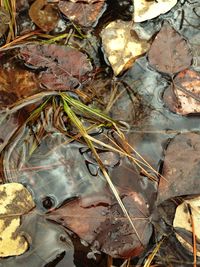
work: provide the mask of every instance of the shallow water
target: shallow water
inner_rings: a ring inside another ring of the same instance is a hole
[[[65,266],[90,267],[95,266],[106,267],[107,255],[97,253],[96,260],[86,258],[93,253],[92,249],[81,244],[79,238],[54,222],[45,219],[45,213],[73,200],[81,199],[81,207],[86,210],[99,205],[107,206],[111,204],[110,198],[112,194],[95,160],[85,145],[75,141],[71,142],[69,138],[62,134],[54,124],[50,113],[49,121],[44,120],[45,114],[32,126],[27,125],[21,128],[17,134],[8,142],[13,133],[26,117],[26,109],[22,113],[5,118],[1,113],[2,122],[1,127],[5,129],[0,136],[3,151],[2,156],[2,179],[7,182],[15,181],[22,183],[31,191],[37,207],[36,211],[23,218],[21,229],[31,241],[30,249],[24,255],[0,260],[0,266],[4,267],[19,266],[27,266],[34,267]],[[195,115],[181,116],[170,111],[163,99],[164,92],[170,85],[170,80],[168,76],[157,72],[149,65],[147,57],[144,56],[136,60],[133,66],[120,77],[115,79],[119,86],[119,90],[126,91],[116,102],[109,112],[111,116],[128,124],[128,129],[124,133],[130,145],[157,171],[162,172],[162,168],[166,149],[169,143],[177,134],[200,131],[199,114]],[[153,20],[135,24],[134,28],[141,37],[148,39],[160,30],[163,20],[169,21],[174,28],[188,40],[194,56],[192,68],[196,71],[200,71],[199,47],[200,43],[199,32],[199,9],[198,2],[190,3],[186,0],[184,6],[180,2],[169,12]],[[135,167],[130,160],[115,153],[104,150],[100,154],[114,184],[125,193],[133,191],[143,195],[150,213],[154,210],[157,192],[157,181],[151,180]],[[108,11],[99,22],[96,29],[96,36],[106,21],[116,18],[123,18],[128,19],[132,8],[129,1],[117,2],[116,6],[108,0]],[[95,135],[98,140],[105,140],[104,134],[108,136],[109,132],[103,128],[103,132]],[[145,170],[157,180],[155,172],[144,166]],[[101,62],[103,51],[99,50],[97,62]],[[181,247],[177,245],[178,260],[182,254]],[[114,11],[118,10],[122,6],[123,12],[117,15]],[[0,98],[0,105],[5,99],[4,93]],[[167,257],[167,248],[163,255]],[[192,260],[187,254],[186,259]],[[20,62],[18,67],[23,69]],[[105,61],[101,66],[105,67]],[[41,137],[38,144],[38,136]],[[138,155],[132,154],[138,159]],[[174,242],[173,236],[170,242]],[[1,62],[5,64],[6,59]]]

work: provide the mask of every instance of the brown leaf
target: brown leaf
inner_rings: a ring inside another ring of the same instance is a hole
[[[9,26],[10,21],[10,17],[9,12],[2,7],[0,7],[0,39],[7,30]]]
[[[104,0],[94,0],[78,1],[80,0],[71,1],[61,0],[58,5],[59,8],[61,12],[71,20],[85,27],[91,27],[98,19],[101,16],[104,11]]]
[[[20,69],[11,64],[9,64],[7,68],[3,65],[0,69],[0,107],[4,107],[14,103],[15,101],[19,99],[24,98],[40,91],[38,82],[35,74],[29,71],[22,69]]]
[[[185,115],[193,113],[200,113],[200,77],[199,73],[192,70],[187,69],[179,73],[174,80],[174,85],[171,85],[169,89],[164,94],[164,100],[167,105],[172,111],[177,113],[180,114]],[[174,94],[173,92],[172,90],[174,90]]]
[[[177,196],[187,195],[194,194],[200,194],[200,139],[200,135],[195,133],[186,133],[178,135],[171,141],[166,150],[165,155],[164,163],[162,173],[163,177],[161,177],[158,190],[158,195],[157,202],[158,204],[169,198]]]
[[[67,47],[52,44],[48,45],[31,45],[33,44],[24,46],[20,50],[20,56],[28,65],[33,67],[37,69],[47,69],[41,72],[40,75],[39,80],[46,88],[54,90],[67,90],[75,88],[77,86],[82,82],[87,79],[86,74],[93,69],[86,55],[75,49]]]
[[[82,205],[82,200],[76,200],[67,204],[64,206],[52,212],[48,216],[49,218],[62,224],[75,232],[78,236],[92,245],[96,250],[100,250],[114,257],[128,258],[131,256],[138,256],[143,250],[145,245],[147,245],[152,232],[152,228],[148,220],[148,209],[145,201],[141,195],[135,192],[130,192],[123,195],[122,200],[129,213],[129,214],[132,219],[143,244],[141,244],[132,227],[119,206],[115,201],[111,199],[107,202],[102,204],[102,198],[99,199],[99,203],[95,198],[95,205],[86,207]],[[89,203],[93,203],[92,198]],[[112,203],[110,206],[110,200]]]
[[[167,23],[164,23],[160,31],[157,35],[153,43],[152,44],[148,54],[148,58],[150,63],[156,70],[172,75],[183,70],[187,68],[191,65],[192,61],[192,56],[189,48],[185,39],[177,32]]]
[[[35,24],[44,31],[48,32],[49,31],[53,30],[56,26],[58,22],[59,18],[59,15],[55,7],[51,4],[49,4],[47,0],[36,0],[31,6],[29,10],[29,15]]]

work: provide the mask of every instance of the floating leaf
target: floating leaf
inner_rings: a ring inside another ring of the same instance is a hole
[[[167,105],[172,111],[177,113],[180,114],[185,115],[193,113],[200,113],[200,77],[199,73],[188,69],[181,72],[177,75],[169,89],[167,89],[164,95],[164,100]]]
[[[194,230],[196,238],[197,243],[196,247],[197,251],[197,256],[200,256],[200,230],[199,226],[200,218],[200,197],[196,197],[196,198],[186,200],[176,208],[176,211],[173,223],[173,226],[175,229],[176,236],[182,245],[192,253],[193,253],[193,230]],[[192,226],[193,223],[193,228]]]
[[[93,69],[86,55],[75,49],[67,47],[54,45],[55,44],[35,45],[30,44],[25,46],[20,49],[20,53],[21,57],[28,65],[38,69],[47,69],[40,73],[39,81],[46,87],[53,90],[69,90],[74,88],[82,82],[87,79],[86,74]]]
[[[156,17],[169,11],[172,7],[176,5],[177,1],[178,0],[155,0],[157,1],[151,0],[134,0],[134,21],[137,22],[142,22]]]
[[[83,1],[75,0],[71,1],[61,0],[58,5],[59,8],[61,12],[71,20],[85,27],[91,27],[98,19],[101,16],[105,9],[104,8],[105,0],[89,0]]]
[[[185,39],[168,24],[169,23],[164,23],[160,31],[155,38],[152,44],[148,54],[149,63],[157,70],[161,72],[168,73],[166,74],[172,75],[181,71],[187,68],[191,65],[192,61],[192,56],[189,48]]]
[[[48,32],[54,29],[58,23],[59,17],[58,13],[56,9],[53,5],[48,3],[48,0],[36,0],[31,6],[29,10],[29,15],[30,17],[37,26],[43,30]]]
[[[102,30],[101,34],[103,46],[103,48],[110,63],[113,69],[115,75],[119,75],[123,71],[131,67],[134,61],[148,50],[149,46],[148,42],[144,40],[139,39],[135,31],[132,30],[132,22],[127,22],[118,20],[110,23],[106,28]]]
[[[0,39],[7,30],[9,26],[10,20],[10,16],[9,12],[2,7],[0,7]]]
[[[137,236],[128,220],[124,215],[119,205],[112,199],[107,197],[102,202],[102,196],[98,200],[95,196],[95,203],[92,197],[87,204],[83,206],[84,198],[80,200],[75,200],[56,210],[50,213],[48,217],[53,220],[61,224],[75,232],[81,238],[91,244],[96,250],[100,250],[114,257],[119,257],[128,258],[131,256],[135,256],[139,255],[147,244],[152,233],[152,227],[148,220],[148,210],[147,205],[144,199],[140,194],[134,192],[131,192],[123,194],[122,200],[129,213],[130,217],[131,217],[143,244],[138,240]]]
[[[187,195],[192,194],[200,194],[200,139],[200,135],[196,133],[184,133],[176,136],[169,144],[165,153],[164,163],[162,173],[163,177],[160,178],[159,186],[158,191],[158,198],[157,200],[158,204],[169,198],[177,196]]]
[[[30,194],[24,186],[20,184],[16,183],[12,183],[8,184],[0,185],[0,257],[6,257],[15,255],[19,255],[25,252],[28,248],[28,244],[25,238],[17,232],[17,228],[19,227],[20,223],[20,216],[26,213],[32,209],[35,205]]]

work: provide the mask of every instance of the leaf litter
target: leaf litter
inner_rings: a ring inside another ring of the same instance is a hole
[[[198,266],[198,243],[196,239],[195,220],[191,205],[189,217],[193,225],[192,232],[172,225],[176,208],[186,196],[199,194],[198,178],[199,98],[198,94],[199,80],[198,66],[194,64],[198,56],[195,52],[198,42],[194,41],[199,31],[198,3],[191,1],[134,1],[134,10],[131,3],[95,1],[21,1],[17,3],[5,0],[0,3],[12,14],[9,26],[1,40],[1,76],[0,80],[1,96],[1,127],[2,131],[1,176],[2,183],[15,181],[24,185],[31,193],[36,204],[36,209],[27,215],[23,215],[21,229],[32,246],[22,256],[0,259],[0,266],[7,266],[9,259],[15,267],[28,260],[30,266],[38,267],[43,265],[62,266],[79,266],[85,262],[87,266],[106,266],[107,255],[113,256],[108,266],[134,266],[136,262],[139,267],[154,264],[168,266],[184,266],[184,261],[190,266]],[[28,25],[22,27],[30,33],[26,34],[17,27],[19,22],[19,5],[23,5],[23,15]],[[183,247],[178,240],[177,232],[192,243],[192,248]],[[89,246],[77,255],[78,246],[76,239]],[[114,36],[108,30],[110,25],[114,25]],[[119,12],[113,13],[115,5],[119,8]],[[107,49],[111,40],[115,45]],[[116,48],[123,41],[119,52]],[[7,62],[15,61],[14,67]],[[111,58],[115,52],[114,64]],[[109,80],[105,87],[103,80]],[[134,15],[131,19],[128,13]],[[91,40],[95,40],[95,46]]]

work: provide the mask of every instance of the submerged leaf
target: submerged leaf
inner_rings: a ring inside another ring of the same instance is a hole
[[[186,200],[176,208],[176,211],[173,223],[173,227],[175,228],[176,236],[182,245],[192,253],[193,253],[193,235],[192,233],[194,229],[197,243],[196,247],[197,251],[197,255],[200,256],[200,230],[199,226],[200,218],[200,197],[196,197],[196,198]],[[193,230],[192,228],[192,223],[194,228]],[[191,215],[190,213],[191,210]]]
[[[156,17],[169,11],[172,7],[176,5],[177,1],[178,0],[149,0],[151,1],[145,0],[134,0],[134,21],[137,22],[142,22]]]
[[[170,109],[171,110],[179,114],[185,115],[193,113],[200,113],[200,77],[199,73],[192,70],[187,69],[179,73],[175,78],[173,82],[173,86],[172,84],[169,89],[167,89],[164,95],[164,100]],[[176,97],[178,99],[175,99],[175,95]],[[174,90],[174,94],[173,92],[172,90]]]
[[[164,23],[160,31],[155,38],[152,44],[148,54],[149,63],[157,70],[171,75],[175,74],[187,68],[191,65],[192,61],[192,56],[186,40],[167,23]]]
[[[200,178],[199,174],[200,170],[200,135],[196,133],[184,133],[176,136],[169,144],[165,153],[164,163],[162,172],[162,176],[160,179],[158,191],[158,196],[157,200],[158,204],[169,198],[185,195],[194,194],[200,194]]]
[[[46,45],[34,45],[30,44],[32,45],[27,45],[21,48],[20,51],[21,58],[31,67],[31,66],[38,69],[47,69],[40,73],[40,77],[39,79],[42,85],[52,90],[69,90],[74,88],[78,86],[82,82],[87,79],[86,74],[93,69],[86,55],[75,49],[63,46],[54,45],[54,44]]]
[[[101,197],[95,196],[95,203],[94,200],[94,196],[87,201],[87,205],[83,205],[84,202],[84,198],[80,200],[76,200],[69,203],[52,212],[48,216],[49,218],[61,224],[75,232],[79,237],[91,244],[94,249],[98,251],[102,251],[114,257],[128,258],[131,256],[136,256],[140,254],[148,243],[152,232],[152,227],[148,219],[148,208],[143,197],[139,194],[135,192],[131,192],[122,194],[122,200],[132,219],[139,236],[141,237],[142,245],[138,239],[137,236],[128,220],[124,215],[118,203],[112,198],[104,198],[104,202]]]
[[[9,12],[2,7],[0,7],[0,39],[7,30],[9,26],[10,21],[10,17]]]
[[[103,46],[103,48],[116,76],[120,74],[123,71],[131,67],[133,63],[136,59],[147,51],[149,47],[149,43],[147,41],[139,39],[135,31],[132,30],[132,22],[127,22],[118,20],[110,23],[106,28],[102,30],[101,34]]]
[[[58,13],[54,6],[51,4],[49,4],[47,0],[36,0],[31,6],[31,7],[29,10],[29,15],[30,17],[37,26],[43,30],[48,32],[54,29],[58,23],[59,17]]]
[[[104,8],[105,0],[89,0],[83,1],[75,0],[71,1],[61,0],[58,5],[59,8],[61,12],[71,20],[85,27],[91,27],[98,19],[102,14],[105,9]]]
[[[28,244],[25,238],[21,234],[17,232],[17,228],[19,227],[20,223],[20,216],[26,213],[32,209],[35,205],[30,194],[26,188],[22,185],[17,183],[11,183],[9,184],[0,185],[0,257],[6,257],[15,255],[19,255],[23,253],[27,250]]]

